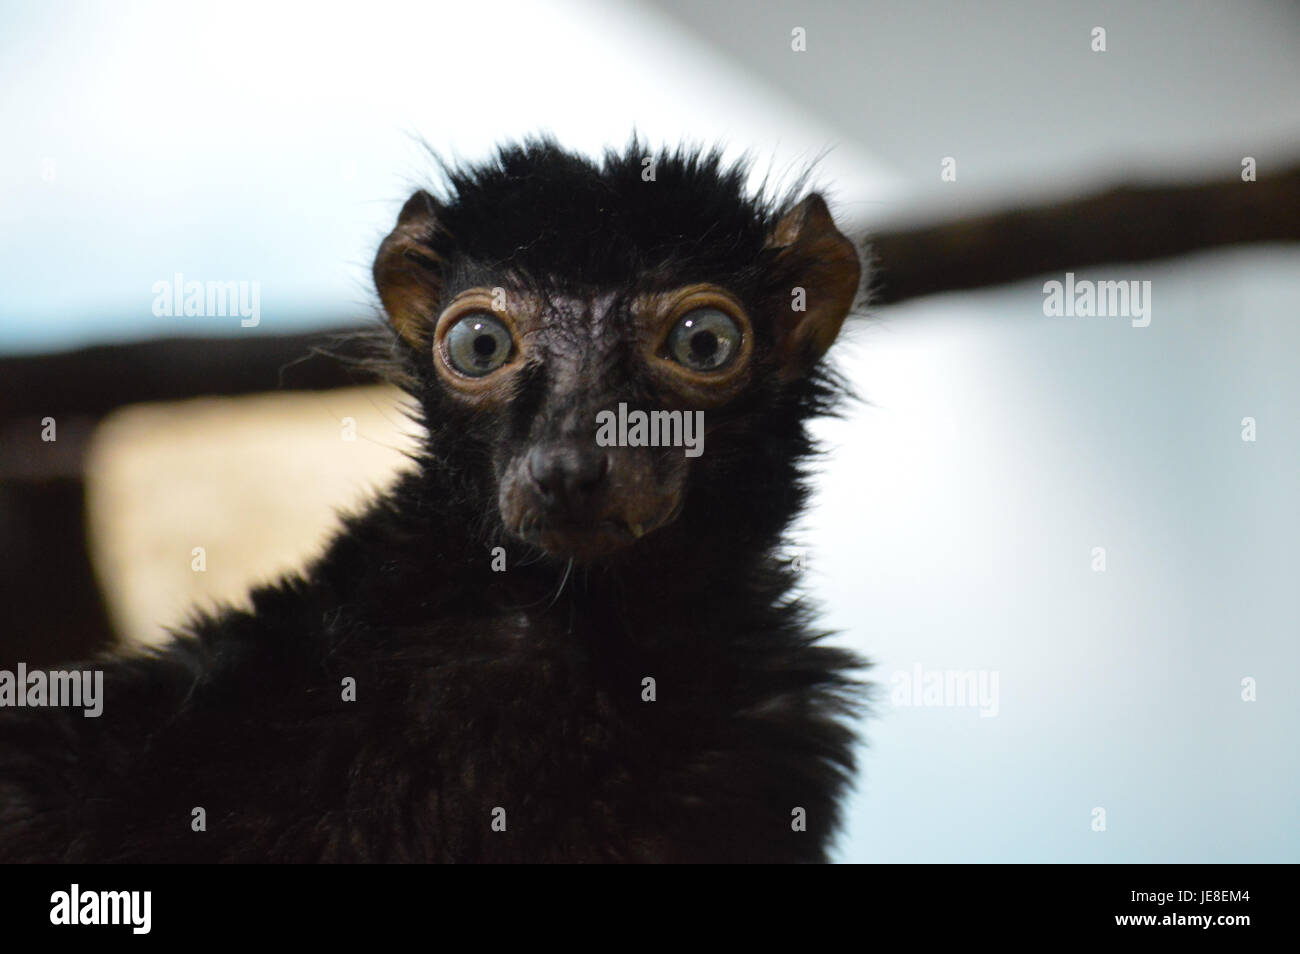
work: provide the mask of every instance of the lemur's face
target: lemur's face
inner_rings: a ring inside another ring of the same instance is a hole
[[[614,229],[612,238],[595,234],[607,217],[581,207],[551,214],[517,234],[464,237],[451,209],[417,192],[380,250],[374,271],[389,318],[417,357],[427,419],[461,474],[468,474],[485,505],[492,500],[505,532],[552,555],[590,561],[628,547],[679,519],[700,482],[717,487],[760,453],[764,420],[785,387],[806,373],[833,341],[858,289],[859,265],[855,247],[837,231],[820,197],[813,195],[748,239],[709,248],[710,221],[691,223],[697,238],[671,226],[672,255],[655,257],[660,247]],[[617,266],[591,267],[607,243],[638,243]],[[613,201],[602,194],[600,213]],[[596,228],[582,222],[590,212]]]
[[[490,452],[500,517],[507,532],[554,555],[591,559],[628,545],[678,518],[692,471],[714,450],[705,439],[710,431],[725,443],[727,431],[718,422],[737,416],[752,375],[758,335],[738,296],[717,285],[697,284],[655,293],[542,291],[530,282],[507,282],[493,287],[471,286],[452,295],[435,323],[431,352],[438,383],[454,400],[474,410],[481,429],[493,435]]]

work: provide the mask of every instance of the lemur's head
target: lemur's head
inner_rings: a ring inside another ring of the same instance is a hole
[[[442,199],[420,190],[406,203],[374,262],[375,281],[430,431],[430,453],[456,470],[463,490],[490,506],[489,523],[553,555],[589,561],[669,535],[664,528],[704,535],[743,502],[740,530],[760,537],[779,531],[800,501],[797,462],[809,450],[802,423],[827,393],[815,371],[858,295],[861,269],[855,245],[838,231],[821,197],[815,193],[780,206],[746,192],[744,165],[725,166],[716,152],[646,153],[638,142],[595,163],[544,140],[531,140],[480,166],[449,170]]]

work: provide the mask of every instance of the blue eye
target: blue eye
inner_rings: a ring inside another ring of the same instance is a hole
[[[674,361],[692,370],[707,372],[717,370],[727,365],[741,347],[741,330],[727,314],[719,309],[707,306],[692,310],[682,317],[669,335],[668,350]]]
[[[511,357],[514,348],[512,335],[509,330],[500,320],[485,312],[476,312],[458,320],[446,333],[444,342],[447,358],[454,369],[467,376],[480,377],[488,374],[500,367]]]

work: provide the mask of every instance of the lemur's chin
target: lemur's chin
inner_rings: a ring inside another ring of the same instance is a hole
[[[639,537],[629,528],[617,521],[603,521],[594,524],[540,523],[521,536],[552,556],[587,561],[598,559],[634,544]]]

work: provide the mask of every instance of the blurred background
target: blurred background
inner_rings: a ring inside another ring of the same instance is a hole
[[[338,509],[356,507],[390,480],[412,435],[395,394],[307,354],[320,335],[376,320],[368,264],[407,194],[434,174],[424,143],[450,157],[478,158],[503,139],[545,130],[583,152],[625,143],[634,129],[653,143],[712,142],[754,157],[756,178],[789,179],[812,161],[842,226],[876,234],[881,302],[831,353],[864,400],[818,431],[830,449],[814,508],[797,534],[807,585],[844,641],[874,660],[877,698],[838,860],[859,862],[988,861],[1203,862],[1300,861],[1300,585],[1300,341],[1296,191],[1266,192],[1300,162],[1300,4],[1118,3],[550,2],[299,4],[1,3],[0,7],[0,606],[0,666],[65,662],[112,645],[155,642],[196,603],[239,602],[247,585],[299,567],[327,537]],[[1149,326],[1120,317],[1045,317],[1043,283],[1076,280],[1151,282]],[[226,282],[256,294],[256,309],[204,317],[159,313],[159,282]],[[1070,211],[1115,185],[1169,191],[1171,205],[1123,204],[1096,229]],[[1033,243],[1016,231],[1020,210],[1050,210]],[[966,681],[985,690],[978,702],[925,688]]]

